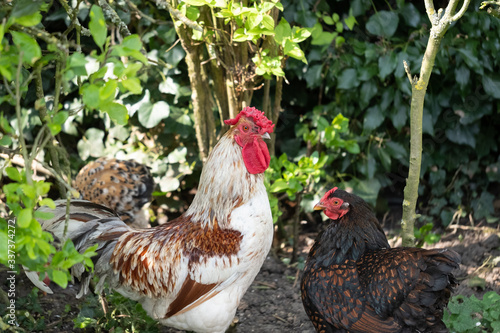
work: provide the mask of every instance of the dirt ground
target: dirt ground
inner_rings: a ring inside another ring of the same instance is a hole
[[[288,266],[282,262],[283,256],[269,255],[256,279],[243,298],[233,323],[230,333],[271,332],[283,332],[314,333],[314,330],[305,313],[300,298],[300,280],[301,272],[296,265]],[[500,230],[486,227],[471,227],[459,226],[448,230],[439,243],[431,247],[446,247],[457,251],[462,257],[462,263],[459,270],[454,272],[461,284],[455,293],[468,296],[474,294],[480,299],[485,292],[492,290],[500,292]],[[43,316],[45,323],[44,332],[93,332],[93,330],[73,329],[73,320],[78,314],[81,300],[74,299],[78,288],[73,286],[66,289],[55,288],[55,295],[45,295],[39,294],[38,298],[40,305],[38,312],[31,310],[35,321]],[[16,288],[19,297],[25,297],[31,291],[32,286],[24,275],[18,275]],[[301,255],[305,256],[313,242],[315,234],[306,234],[301,236]],[[0,276],[3,290],[7,291],[6,280],[6,272],[2,269]],[[159,331],[163,333],[183,332],[161,326]],[[391,239],[392,244],[398,246],[398,239]]]

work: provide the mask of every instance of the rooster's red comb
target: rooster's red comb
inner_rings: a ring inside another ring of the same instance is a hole
[[[254,122],[257,126],[261,127],[261,133],[267,132],[268,133],[272,133],[275,125],[265,116],[263,112],[254,107],[246,107],[233,119],[229,119],[224,121],[225,124],[230,125],[235,125],[243,115],[248,118],[252,118]]]

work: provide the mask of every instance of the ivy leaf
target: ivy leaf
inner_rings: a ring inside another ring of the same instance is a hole
[[[392,52],[390,53],[392,54],[387,54],[379,58],[378,62],[379,68],[379,76],[382,81],[396,69],[397,63],[396,57],[396,53]]]
[[[484,75],[482,79],[482,83],[484,88],[486,92],[494,98],[496,99],[500,99],[500,75],[496,74],[497,75],[494,74],[489,76],[488,75]]]
[[[392,37],[396,31],[399,23],[398,15],[394,12],[386,11],[378,11],[375,15],[371,16],[366,24],[366,28],[371,34],[387,38]]]
[[[170,113],[170,108],[168,104],[164,101],[160,101],[152,105],[150,104],[138,110],[139,116],[139,121],[144,127],[149,128],[154,127],[159,124],[161,120],[168,117]]]
[[[415,28],[417,27],[420,22],[420,13],[415,6],[411,3],[406,3],[403,7],[400,12],[408,26]]]
[[[363,131],[369,132],[375,129],[382,124],[383,121],[385,117],[384,116],[379,106],[377,105],[367,109],[363,124]]]
[[[92,5],[90,13],[90,17],[89,28],[93,38],[95,42],[100,49],[103,50],[103,46],[105,42],[107,35],[107,28],[103,13],[101,8],[96,5]]]
[[[355,69],[351,68],[346,68],[348,69],[343,70],[339,77],[338,78],[338,83],[337,88],[339,89],[343,89],[348,90],[356,87],[359,86],[359,81],[357,77],[357,73]]]
[[[104,137],[104,133],[101,129],[91,128],[85,132],[84,137],[78,142],[77,147],[80,158],[85,161],[91,156],[94,157],[99,157],[103,155],[104,149],[104,145],[103,141]]]

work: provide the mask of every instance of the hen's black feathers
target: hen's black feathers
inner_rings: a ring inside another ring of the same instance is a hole
[[[446,305],[456,282],[451,271],[459,266],[460,258],[456,252],[444,249],[390,248],[383,230],[368,205],[360,198],[341,190],[336,190],[328,196],[328,199],[338,198],[349,203],[349,212],[335,221],[331,220],[327,229],[319,235],[309,254],[301,285],[303,303],[306,311],[318,332],[436,332],[447,331],[442,320],[443,309]]]

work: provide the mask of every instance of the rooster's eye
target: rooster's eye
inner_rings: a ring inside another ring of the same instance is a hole
[[[250,128],[246,125],[245,126],[244,124],[243,129],[246,133],[249,129]]]

